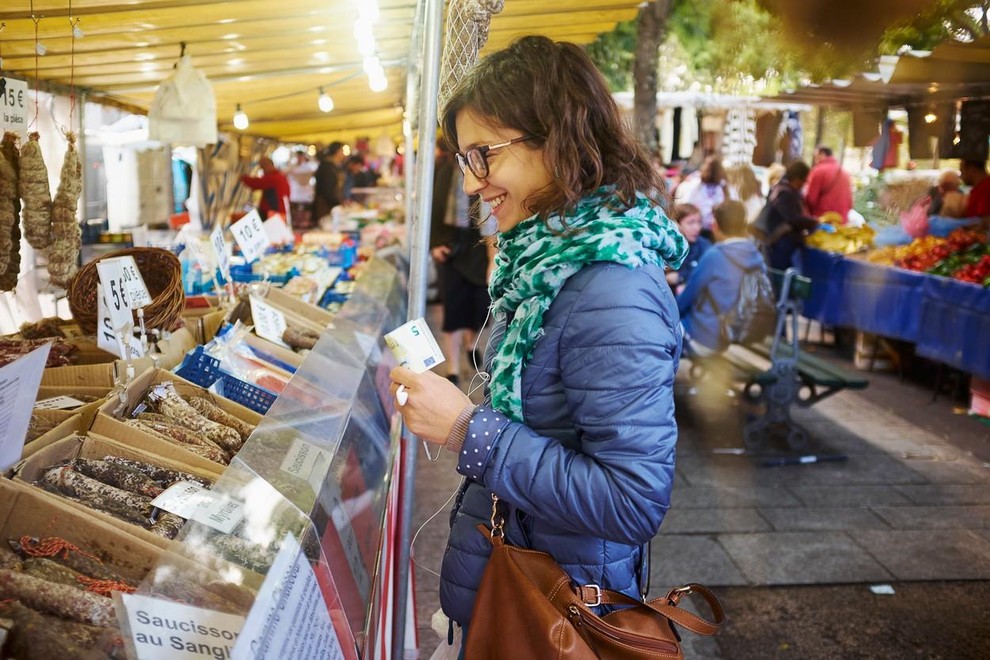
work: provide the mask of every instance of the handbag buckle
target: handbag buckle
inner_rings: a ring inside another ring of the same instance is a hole
[[[589,607],[599,607],[602,603],[602,591],[600,586],[596,584],[587,584],[582,588],[582,594],[584,593],[583,589],[589,589],[593,590],[594,594],[594,602],[584,602],[583,604]]]

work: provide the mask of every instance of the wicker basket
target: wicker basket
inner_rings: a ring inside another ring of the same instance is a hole
[[[71,281],[68,290],[68,302],[73,316],[83,331],[89,334],[95,333],[98,321],[97,286],[99,279],[96,265],[98,260],[126,256],[133,256],[153,302],[144,309],[145,328],[149,329],[172,330],[181,325],[181,314],[184,308],[185,298],[182,285],[181,265],[177,257],[170,251],[158,248],[136,247],[112,252],[84,265]]]

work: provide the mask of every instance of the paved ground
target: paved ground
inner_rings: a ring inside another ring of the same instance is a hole
[[[873,373],[866,391],[841,393],[796,416],[814,439],[807,453],[822,457],[845,456],[845,460],[765,468],[762,457],[742,453],[740,426],[749,410],[718,387],[689,394],[685,383],[678,391],[678,416],[681,432],[672,507],[653,545],[652,595],[681,582],[696,581],[718,588],[731,622],[716,640],[685,635],[685,654],[692,658],[990,658],[990,624],[985,617],[990,578],[990,427],[959,413],[958,402],[944,395],[932,402],[932,389],[890,375]],[[433,512],[441,511],[420,533],[415,545],[417,610],[422,654],[428,658],[439,641],[428,625],[437,605],[435,576],[446,539],[448,499],[458,484],[453,457],[444,456],[437,464],[419,458],[415,516],[417,529]],[[875,595],[869,588],[889,584],[893,595]]]

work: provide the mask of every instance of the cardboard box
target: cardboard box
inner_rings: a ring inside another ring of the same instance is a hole
[[[209,308],[201,310],[185,310],[182,315],[186,328],[192,335],[196,343],[205,345],[214,338],[224,322],[227,315],[227,310],[214,308]]]
[[[98,365],[94,364],[77,366],[56,367],[45,369],[42,376],[41,385],[46,386],[68,387],[75,386],[112,388],[115,383],[116,368],[114,362]]]
[[[265,298],[267,302],[282,309],[304,318],[318,326],[317,330],[326,329],[333,320],[334,315],[318,306],[305,302],[279,289],[270,288]]]
[[[292,371],[285,370],[281,365],[275,364],[274,366],[286,372],[287,376],[291,376],[302,364],[304,357],[297,353],[291,350],[260,337],[252,333],[247,333],[244,338],[244,342],[253,349],[260,354],[261,357],[270,356],[276,360],[292,367]]]
[[[129,445],[136,444],[159,455],[171,455],[188,465],[208,470],[223,470],[222,466],[185,449],[180,445],[169,442],[126,424],[122,420],[132,417],[133,410],[143,399],[151,387],[161,382],[172,381],[177,392],[183,396],[204,396],[229,413],[246,422],[256,426],[262,419],[261,415],[245,407],[216,395],[168,371],[161,369],[153,369],[145,372],[133,380],[124,391],[124,402],[118,397],[109,398],[100,408],[91,427],[91,431]]]
[[[33,453],[14,467],[13,479],[38,490],[46,496],[65,501],[67,505],[87,512],[95,518],[159,547],[167,548],[172,542],[145,529],[84,505],[48,492],[32,484],[40,478],[45,470],[59,463],[77,458],[100,459],[110,455],[118,456],[187,472],[214,482],[219,478],[222,472],[218,467],[207,469],[185,464],[174,453],[170,455],[157,455],[154,447],[145,447],[139,443],[125,444],[91,433],[85,436],[74,435],[55,442]]]
[[[51,430],[32,440],[26,442],[21,457],[22,459],[55,442],[76,433],[84,432],[82,415],[73,411],[57,410],[37,410],[31,413],[56,424]]]
[[[95,387],[77,386],[49,386],[41,385],[36,396],[36,401],[40,401],[58,396],[95,397],[96,399],[77,408],[71,409],[71,412],[76,413],[82,416],[82,430],[89,429],[99,409],[105,402],[112,391],[112,387],[104,386]]]
[[[42,538],[55,537],[62,538],[111,566],[123,577],[137,585],[158,561],[162,553],[160,545],[150,544],[94,517],[65,502],[55,499],[31,486],[8,480],[0,480],[0,540],[17,539],[23,536]]]

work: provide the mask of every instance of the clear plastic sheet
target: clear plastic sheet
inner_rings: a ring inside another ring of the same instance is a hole
[[[385,515],[398,448],[388,389],[388,372],[394,363],[381,337],[405,318],[405,292],[395,267],[381,260],[371,260],[351,296],[211,491],[242,505],[237,512],[244,517],[226,535],[213,526],[188,520],[174,545],[140,585],[138,594],[261,621],[262,630],[250,630],[251,637],[270,638],[280,617],[251,616],[252,610],[270,607],[271,584],[258,596],[284,544],[291,538],[291,551],[302,555],[313,573],[303,570],[318,585],[345,658],[359,657],[376,618],[377,588]],[[234,647],[233,657],[267,657],[241,648]],[[123,610],[118,613],[125,635],[133,633]],[[286,576],[271,576],[270,582],[282,585]],[[291,559],[281,558],[277,566],[291,565]]]

